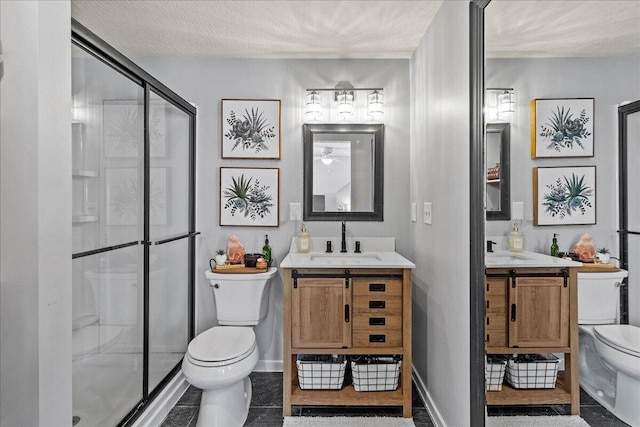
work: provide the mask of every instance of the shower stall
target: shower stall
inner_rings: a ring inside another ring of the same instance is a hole
[[[73,204],[72,232],[73,303],[73,422],[77,427],[126,425],[132,422],[180,369],[180,363],[194,332],[193,301],[195,230],[195,108],[74,20],[72,26],[72,168]]]

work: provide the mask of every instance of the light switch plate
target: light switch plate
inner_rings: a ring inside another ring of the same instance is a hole
[[[424,223],[430,225],[432,224],[432,203],[430,202],[425,202],[424,205]]]
[[[417,203],[411,203],[411,222],[417,222]]]
[[[301,211],[301,207],[300,203],[289,203],[289,209],[290,215],[289,220],[292,221],[297,221],[302,220]]]

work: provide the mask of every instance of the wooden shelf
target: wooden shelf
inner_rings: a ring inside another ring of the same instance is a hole
[[[367,347],[365,348],[359,347],[357,348],[351,348],[347,349],[339,348],[292,348],[291,353],[294,354],[336,354],[336,353],[348,355],[365,355],[369,354],[382,355],[392,355],[403,354],[404,352],[402,347],[387,347],[381,348]]]
[[[553,389],[516,389],[512,387],[505,381],[502,390],[498,392],[490,391],[486,391],[486,400],[488,405],[536,405],[559,404],[572,404],[571,392],[566,391],[567,386],[564,383],[563,379],[559,376],[556,382],[556,387]]]
[[[486,354],[529,354],[534,353],[538,354],[557,353],[571,353],[571,347],[537,347],[533,348],[525,347],[486,347]]]
[[[383,406],[403,406],[403,395],[401,385],[395,391],[358,392],[350,385],[338,390],[301,390],[297,385],[293,388],[291,396],[291,403],[295,405],[325,405],[330,406],[334,405]]]
[[[500,179],[492,179],[490,180],[486,180],[486,183],[489,184],[498,184],[500,183]]]

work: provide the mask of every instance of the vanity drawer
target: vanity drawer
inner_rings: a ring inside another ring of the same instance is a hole
[[[393,315],[401,315],[402,311],[402,299],[399,297],[386,297],[358,296],[360,297],[353,296],[353,309],[354,315],[364,315],[374,317]]]
[[[353,278],[353,296],[370,296],[375,298],[385,296],[402,296],[402,279],[374,278]]]
[[[371,315],[364,315],[359,313],[353,317],[353,330],[360,330],[382,331],[389,330],[402,330],[402,318],[399,314],[393,315],[383,315],[379,316]]]
[[[486,279],[485,288],[485,295],[487,296],[492,295],[490,296],[501,295],[506,296],[506,292],[507,278],[490,278]]]
[[[486,295],[485,300],[485,307],[487,313],[503,313],[504,316],[507,305],[506,299],[506,295]]]
[[[487,313],[485,320],[485,330],[497,330],[506,331],[507,326],[506,317],[504,311],[500,313]]]
[[[383,332],[369,329],[367,330],[353,330],[353,347],[397,347],[402,346],[402,330],[392,331],[385,331]]]
[[[507,347],[507,337],[505,331],[485,331],[485,343],[487,347]]]

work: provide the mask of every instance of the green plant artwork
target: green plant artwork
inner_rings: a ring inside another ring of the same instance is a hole
[[[259,180],[252,177],[245,178],[244,173],[238,177],[232,175],[232,184],[223,191],[223,196],[226,200],[224,207],[234,217],[236,213],[242,215],[255,221],[259,218],[263,218],[270,213],[272,207],[274,206],[273,201],[273,197],[269,192],[270,186],[262,185]]]
[[[568,108],[558,106],[549,119],[549,122],[541,127],[540,137],[549,142],[546,148],[559,152],[563,149],[572,149],[577,146],[584,150],[583,140],[592,135],[585,126],[590,120],[584,108],[581,112],[579,116],[575,118],[569,106]]]
[[[593,189],[585,183],[585,175],[579,176],[572,172],[570,179],[566,176],[558,177],[554,184],[545,185],[550,191],[544,194],[542,204],[545,208],[545,213],[549,215],[563,219],[567,216],[571,216],[575,213],[579,213],[585,215],[587,208],[591,208],[592,204],[590,199],[594,194]]]
[[[226,120],[231,127],[228,132],[223,135],[234,143],[230,151],[234,151],[238,146],[245,150],[251,150],[257,153],[264,151],[269,150],[269,146],[266,144],[276,137],[275,127],[269,123],[258,107],[252,108],[250,112],[246,108],[242,117],[238,118],[236,112],[231,110],[229,116]]]

